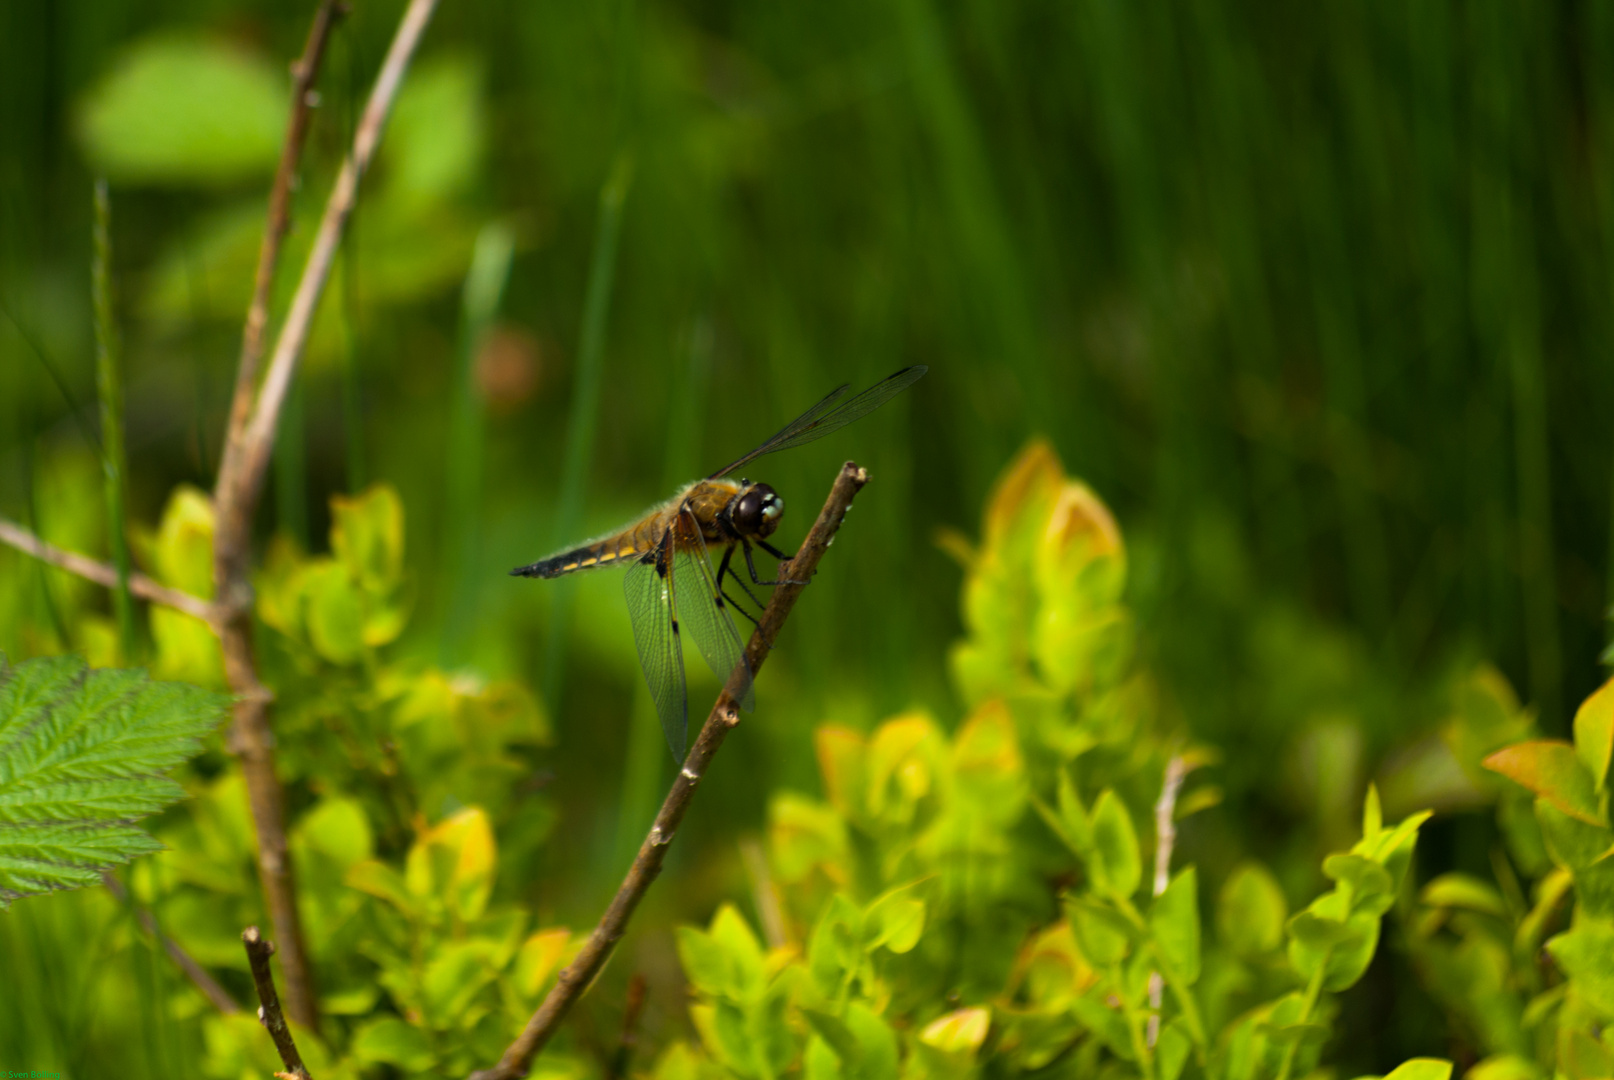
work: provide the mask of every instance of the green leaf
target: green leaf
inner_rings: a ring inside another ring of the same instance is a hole
[[[717,910],[710,927],[711,940],[727,955],[731,973],[731,992],[738,998],[756,996],[764,989],[764,954],[759,942],[744,918],[732,904],[725,903]]]
[[[1404,1062],[1384,1078],[1370,1077],[1362,1077],[1357,1080],[1449,1080],[1453,1069],[1452,1063],[1443,1059],[1415,1058]]]
[[[1363,841],[1371,841],[1383,830],[1383,818],[1380,798],[1375,784],[1370,784],[1364,800],[1363,825]]]
[[[990,1027],[991,1012],[989,1008],[977,1006],[956,1010],[931,1022],[919,1033],[919,1040],[926,1045],[949,1054],[973,1054],[984,1043]]]
[[[1198,979],[1200,968],[1200,923],[1197,902],[1197,878],[1195,868],[1190,866],[1179,873],[1155,901],[1149,915],[1150,929],[1163,963],[1182,984],[1191,985]]]
[[[763,956],[760,945],[743,918],[731,904],[724,904],[715,915],[707,932],[689,926],[678,928],[678,952],[687,976],[692,984],[705,995],[738,1003],[754,1000],[763,992]]]
[[[1597,791],[1604,790],[1614,745],[1614,679],[1610,679],[1584,702],[1577,711],[1573,724],[1575,750],[1580,760],[1592,777]]]
[[[834,995],[849,972],[857,971],[865,961],[861,940],[863,929],[863,913],[843,894],[837,892],[823,908],[809,942],[807,953],[809,971],[823,992]]]
[[[461,57],[441,57],[418,64],[400,92],[382,152],[386,163],[385,198],[412,203],[433,203],[463,190],[479,170],[485,142],[486,126],[482,104],[481,75],[475,63]]]
[[[1102,904],[1083,898],[1067,900],[1066,909],[1072,932],[1084,958],[1095,967],[1107,967],[1123,960],[1131,949],[1132,927],[1123,916]]]
[[[373,840],[368,821],[362,807],[356,800],[337,796],[326,796],[297,823],[296,830],[306,844],[332,858],[343,870],[371,856]]]
[[[1275,878],[1261,863],[1246,862],[1236,867],[1224,886],[1218,903],[1217,924],[1220,939],[1239,956],[1252,957],[1270,952],[1282,945],[1285,921],[1288,916],[1286,899]]]
[[[1183,1018],[1179,1017],[1161,1029],[1156,1051],[1158,1080],[1176,1080],[1182,1073],[1193,1047],[1193,1039]]]
[[[1574,746],[1558,740],[1535,740],[1516,744],[1493,753],[1484,759],[1485,767],[1510,779],[1550,802],[1564,813],[1591,824],[1604,824],[1598,810],[1593,777],[1583,764]]]
[[[1291,937],[1288,953],[1291,964],[1303,979],[1310,980],[1322,969],[1324,989],[1335,992],[1352,986],[1366,971],[1377,945],[1380,925],[1378,916],[1359,912],[1341,920],[1317,909],[1333,906],[1337,894],[1331,894],[1320,899],[1291,919],[1287,927]]]
[[[1489,884],[1469,875],[1454,872],[1441,875],[1428,883],[1421,893],[1420,900],[1424,905],[1432,907],[1460,908],[1504,918],[1508,916],[1508,909],[1501,895]]]
[[[1481,1060],[1465,1073],[1464,1080],[1541,1080],[1542,1071],[1535,1063],[1525,1058],[1511,1054],[1496,1054]]]
[[[1582,917],[1572,929],[1549,940],[1545,946],[1561,969],[1574,980],[1574,988],[1579,995],[1609,1018],[1614,1018],[1614,919]]]
[[[452,815],[423,834],[410,849],[406,858],[405,879],[413,897],[441,902],[463,922],[475,921],[484,912],[491,893],[497,862],[497,846],[488,817],[480,807],[470,806]]]
[[[38,659],[10,667],[0,656],[0,909],[22,896],[97,883],[102,871],[162,847],[132,822],[185,797],[184,789],[161,773],[200,750],[200,740],[222,720],[227,698],[186,684],[152,682],[140,671],[108,669],[89,671],[77,657]]]
[[[269,174],[279,158],[290,93],[284,75],[262,59],[220,41],[165,37],[144,41],[126,51],[113,70],[91,89],[79,107],[78,134],[93,168],[115,182],[220,185]]]
[[[1135,893],[1141,880],[1142,869],[1137,838],[1129,812],[1120,798],[1111,790],[1106,790],[1099,798],[1092,814],[1093,853],[1087,865],[1094,890],[1109,896],[1126,898]]]
[[[1347,887],[1351,911],[1365,911],[1374,915],[1381,915],[1394,904],[1394,885],[1390,873],[1379,863],[1360,855],[1352,854],[1334,854],[1324,860],[1323,869],[1326,876]]]
[[[395,1017],[382,1017],[361,1027],[354,1036],[351,1046],[351,1054],[361,1062],[391,1064],[411,1072],[428,1070],[436,1060],[425,1033]]]
[[[1614,1075],[1614,1054],[1593,1037],[1581,1031],[1561,1031],[1559,1066],[1562,1074],[1573,1080],[1603,1080]]]
[[[926,906],[923,900],[904,895],[913,886],[904,886],[889,891],[871,903],[865,914],[864,932],[867,936],[866,947],[871,950],[882,946],[895,954],[907,953],[917,945],[925,925]]]
[[[1408,1060],[1388,1074],[1385,1080],[1450,1080],[1453,1068],[1452,1062],[1443,1059],[1423,1058],[1416,1058]]]
[[[353,664],[362,657],[365,649],[364,630],[366,618],[365,596],[355,585],[344,567],[330,558],[310,560],[302,572],[300,585],[306,597],[307,624],[310,642],[323,658],[337,664]]]
[[[1614,830],[1585,822],[1562,812],[1545,799],[1536,799],[1536,815],[1546,847],[1552,859],[1572,872],[1578,903],[1584,911],[1595,916],[1614,917],[1614,858],[1608,857],[1614,849]]]
[[[773,868],[780,881],[791,884],[805,880],[817,866],[826,865],[836,872],[843,870],[848,854],[846,828],[842,817],[834,808],[786,790],[777,794],[770,801],[768,815],[769,847]]]
[[[366,592],[383,596],[397,586],[402,578],[404,550],[404,513],[401,499],[391,485],[377,484],[352,497],[333,496],[330,501],[332,516],[330,535],[332,553]]]
[[[852,1002],[846,1009],[845,1024],[856,1039],[861,1055],[860,1068],[853,1074],[863,1080],[879,1080],[897,1075],[898,1047],[896,1036],[889,1024],[869,1007],[859,1002]]]

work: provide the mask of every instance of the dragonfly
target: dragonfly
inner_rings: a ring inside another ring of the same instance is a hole
[[[739,667],[743,673],[736,698],[747,712],[755,708],[751,674],[731,609],[755,624],[758,620],[729,594],[725,583],[734,582],[759,608],[761,603],[739,575],[732,559],[741,552],[751,582],[759,587],[795,583],[781,576],[792,559],[769,542],[784,515],[784,501],[771,485],[728,477],[760,457],[815,441],[863,417],[915,383],[929,368],[918,365],[905,368],[849,398],[850,383],[841,385],[757,447],[704,478],[686,485],[669,499],[623,527],[510,572],[514,577],[549,578],[606,567],[627,566],[624,589],[640,662],[665,735],[675,759],[683,760],[687,728],[687,698],[681,638],[686,630],[719,682],[727,682]],[[756,570],[754,547],[780,560],[775,579],[765,581]],[[709,554],[722,549],[715,573]]]

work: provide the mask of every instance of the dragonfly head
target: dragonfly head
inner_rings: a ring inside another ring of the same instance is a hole
[[[761,539],[771,535],[777,528],[784,510],[783,500],[771,486],[763,483],[747,485],[730,505],[729,516],[734,529],[742,536]]]

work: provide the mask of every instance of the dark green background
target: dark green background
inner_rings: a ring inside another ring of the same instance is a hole
[[[458,473],[446,452],[466,247],[420,243],[428,283],[405,299],[365,299],[391,256],[359,254],[340,318],[353,347],[313,357],[258,524],[322,543],[326,498],[356,478],[394,482],[404,495],[419,606],[402,651],[542,683],[551,586],[502,576],[556,547],[555,516],[600,194],[615,160],[633,161],[605,335],[598,438],[586,460],[585,532],[611,525],[752,444],[842,380],[863,385],[909,362],[932,367],[910,395],[829,441],[756,467],[787,499],[786,544],[799,537],[840,459],[855,456],[875,477],[759,683],[760,718],[725,750],[667,918],[702,918],[734,879],[702,872],[779,785],[813,786],[810,727],[829,718],[859,726],[914,703],[953,721],[944,650],[959,633],[956,568],[933,542],[939,528],[975,534],[991,480],[1028,438],[1042,434],[1115,511],[1128,538],[1143,651],[1189,729],[1222,749],[1229,806],[1185,836],[1185,857],[1221,866],[1243,850],[1302,868],[1347,833],[1362,784],[1441,719],[1447,675],[1480,658],[1497,662],[1553,734],[1598,682],[1609,631],[1614,424],[1610,249],[1614,218],[1614,8],[1598,4],[957,3],[578,4],[444,1],[420,62],[459,57],[478,77],[486,150],[448,203],[465,229],[506,220],[519,239],[500,319],[537,343],[538,385],[530,400],[493,403],[477,428],[486,470]],[[112,1],[6,5],[0,19],[0,514],[47,519],[60,462],[84,451],[95,414],[88,281],[91,173],[74,118],[126,49],[160,30],[225,40],[280,68],[301,48],[309,4]],[[175,483],[211,483],[238,342],[240,311],[197,301],[190,318],[154,320],[140,302],[158,266],[231,206],[262,207],[268,171],[220,184],[113,182],[114,248],[125,343],[132,515],[151,523]],[[581,922],[611,881],[653,784],[624,784],[636,681],[615,580],[577,593],[581,632],[563,668],[551,769],[565,824],[555,848],[557,906]],[[401,7],[360,0],[332,43],[299,213],[316,214],[352,117]],[[1491,831],[1480,819],[1433,825],[1421,861],[1486,870]],[[1365,1070],[1442,1046],[1413,1008],[1401,1034],[1346,1045]],[[47,604],[23,590],[0,622],[0,649],[25,656]]]

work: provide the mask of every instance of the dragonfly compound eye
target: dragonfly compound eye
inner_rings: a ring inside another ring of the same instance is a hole
[[[771,534],[777,527],[783,512],[784,502],[768,484],[756,484],[747,489],[740,497],[733,513],[732,520],[737,530],[743,535],[763,538]]]

